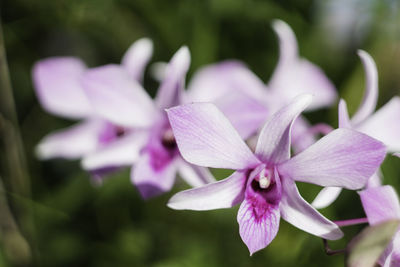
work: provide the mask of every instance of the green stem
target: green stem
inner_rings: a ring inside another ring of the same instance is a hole
[[[0,114],[1,158],[1,192],[6,192],[20,196],[24,198],[30,198],[30,180],[28,174],[27,167],[17,116],[10,79],[2,30],[1,19],[0,20]],[[29,237],[28,233],[33,231],[32,215],[29,208],[26,204],[11,197],[8,201],[5,195],[1,197],[6,201],[1,207],[0,213],[4,211],[3,215],[9,218],[0,221],[1,234],[4,236],[11,233],[16,237],[19,233],[19,238],[28,244],[19,232],[17,225],[22,229],[25,235]],[[11,221],[15,222],[15,227],[8,227]],[[10,210],[5,203],[10,203]]]

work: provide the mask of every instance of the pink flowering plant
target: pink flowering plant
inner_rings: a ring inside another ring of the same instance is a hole
[[[345,100],[339,100],[338,129],[323,122],[312,125],[302,114],[307,111],[330,107],[337,102],[337,93],[334,85],[319,67],[300,56],[295,34],[285,22],[276,19],[272,26],[279,39],[279,60],[268,83],[264,83],[243,63],[237,60],[224,61],[204,67],[195,72],[186,87],[186,76],[190,68],[191,58],[188,46],[182,46],[158,72],[157,76],[160,83],[154,100],[147,92],[143,77],[153,51],[153,42],[146,38],[136,41],[123,56],[121,63],[89,68],[79,59],[74,57],[58,57],[41,60],[33,67],[33,80],[37,96],[43,108],[48,112],[61,117],[81,121],[67,129],[59,130],[44,137],[35,150],[40,159],[63,158],[80,160],[82,168],[100,183],[106,176],[123,168],[130,168],[130,180],[144,200],[171,191],[177,177],[182,178],[191,188],[177,193],[171,197],[167,204],[171,209],[200,211],[229,208],[239,205],[237,216],[240,236],[251,255],[269,245],[278,233],[281,218],[301,230],[323,239],[327,254],[347,253],[349,266],[362,266],[357,248],[365,244],[366,236],[361,233],[344,250],[332,251],[326,241],[343,238],[341,227],[369,223],[366,233],[374,233],[382,223],[395,221],[396,230],[384,235],[386,242],[372,242],[379,253],[370,262],[386,267],[400,266],[400,234],[397,228],[400,217],[400,204],[394,188],[384,184],[380,168],[387,153],[400,153],[400,102],[397,96],[375,112],[378,96],[378,72],[374,61],[368,53],[362,50],[358,52],[365,70],[366,84],[365,95],[359,108],[353,116],[349,116]],[[333,204],[343,189],[358,191],[366,217],[335,221],[328,219],[317,210]],[[295,182],[310,183],[324,188],[310,205],[301,195]],[[216,181],[209,168],[233,170],[231,176]]]

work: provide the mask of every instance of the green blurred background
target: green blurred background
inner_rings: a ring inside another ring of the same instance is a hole
[[[38,161],[34,154],[34,147],[45,134],[73,123],[48,114],[39,105],[32,88],[31,69],[35,61],[51,56],[70,55],[81,57],[90,66],[119,62],[123,54],[132,42],[142,37],[150,37],[155,43],[155,51],[152,62],[167,61],[181,45],[188,45],[193,57],[188,80],[195,70],[206,64],[233,58],[242,60],[262,79],[267,82],[277,61],[278,55],[277,39],[270,26],[272,20],[278,18],[287,22],[297,34],[301,55],[319,65],[334,83],[340,95],[348,101],[350,112],[354,112],[360,102],[364,88],[364,75],[356,50],[360,48],[369,52],[377,62],[380,88],[379,107],[400,92],[400,4],[397,0],[285,1],[237,0],[183,0],[175,1],[153,0],[0,0],[1,18],[13,91],[27,164],[26,168],[10,161],[10,155],[1,154],[1,176],[3,180],[0,203],[0,266],[282,266],[343,266],[344,256],[328,256],[324,253],[321,239],[305,233],[282,221],[279,233],[270,246],[250,257],[247,248],[240,239],[236,217],[237,208],[204,212],[176,211],[168,209],[165,204],[172,193],[144,202],[129,181],[129,170],[122,171],[106,180],[102,186],[93,186],[87,173],[81,170],[78,162],[62,160]],[[364,216],[356,192],[344,192],[333,207],[321,211],[331,219],[346,219]],[[399,159],[388,156],[383,165],[384,182],[400,190]],[[337,107],[306,115],[313,122],[323,121],[337,127]],[[349,227],[343,240],[330,243],[335,248],[341,248],[362,228]],[[299,184],[302,195],[310,202],[315,196],[319,187]],[[27,176],[23,176],[21,184],[13,185],[12,168],[26,170]],[[158,85],[146,71],[145,86],[153,96]],[[187,188],[184,183],[179,182],[173,192]],[[18,187],[26,187],[30,183],[30,193],[18,191]],[[29,250],[17,230],[21,230],[29,244]],[[216,171],[217,178],[224,178],[228,172]],[[10,213],[16,220],[16,226],[10,219]]]

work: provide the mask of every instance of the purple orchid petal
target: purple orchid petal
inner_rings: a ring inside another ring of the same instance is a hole
[[[396,265],[392,265],[392,257],[391,257],[394,250],[393,246],[393,242],[390,242],[388,246],[386,248],[382,254],[379,258],[377,262],[380,266],[385,267],[389,267],[398,266]]]
[[[388,265],[384,265],[384,267],[399,266],[400,266],[400,232],[398,231],[395,236],[391,244],[392,245],[389,251],[390,251],[390,254],[388,258],[390,258],[389,264]],[[387,248],[386,250],[388,250]],[[382,256],[384,256],[383,254]],[[384,253],[385,255],[385,252]]]
[[[259,160],[255,157],[228,120],[212,103],[195,103],[176,107],[166,110],[180,151],[184,159],[193,164],[208,167],[231,169],[245,169],[253,167],[259,164]]]
[[[310,124],[304,117],[298,116],[294,122],[292,126],[291,141],[295,154],[302,152],[304,150],[316,142],[317,139],[316,135],[321,133],[326,134],[326,132],[330,132],[332,129],[328,126],[323,124],[312,126]]]
[[[51,113],[68,118],[86,118],[92,113],[92,109],[82,88],[80,82],[80,78],[86,69],[85,65],[80,59],[72,57],[56,57],[43,60],[36,63],[33,69],[33,79],[37,96],[44,109]]]
[[[176,174],[177,170],[177,161],[173,160],[169,162],[162,168],[155,168],[152,162],[151,153],[143,153],[140,158],[138,162],[133,166],[131,173],[131,180],[133,184],[137,187],[142,197],[146,199],[157,196],[165,192],[170,191],[175,181]]]
[[[359,125],[358,130],[379,140],[383,142],[387,147],[389,152],[396,152],[400,151],[400,97],[394,97],[387,103],[365,121]]]
[[[106,168],[112,166],[128,166],[132,164],[137,161],[139,157],[139,153],[142,148],[147,140],[147,136],[145,132],[137,130],[133,132],[119,138],[113,142],[95,151],[84,157],[82,161],[82,165],[83,169],[88,170],[101,169]]]
[[[261,161],[269,163],[279,163],[290,158],[290,141],[291,129],[293,122],[299,115],[310,103],[312,99],[312,95],[302,95],[295,98],[292,102],[275,113],[265,124],[260,134],[256,148],[256,154]]]
[[[207,168],[195,166],[195,165],[188,164],[188,163],[182,160],[183,161],[179,164],[178,171],[179,175],[181,176],[183,180],[187,182],[190,186],[195,187],[199,187],[209,183],[214,182],[216,181],[212,174],[211,173]]]
[[[239,224],[239,232],[243,241],[247,246],[250,252],[250,255],[266,247],[275,237],[279,229],[280,215],[279,204],[273,205],[263,205],[255,203],[250,199],[245,199],[242,203],[238,211],[237,220]]]
[[[342,187],[350,189],[357,189],[362,188],[366,184],[369,177],[377,170],[384,158],[386,153],[385,146],[380,142],[364,134],[348,129],[343,128],[335,130],[321,139],[304,151],[278,166],[279,173],[284,177],[291,178],[297,181],[312,183],[323,186],[333,186]]]
[[[321,190],[312,203],[312,206],[318,209],[326,208],[330,205],[337,199],[343,189],[339,187],[326,187]],[[347,105],[345,100],[341,99],[338,106],[338,120],[339,128],[352,128],[347,109]],[[367,187],[372,179],[374,183],[375,179],[373,178],[375,174],[368,180]]]
[[[378,187],[382,185],[382,179],[381,177],[383,176],[380,169],[379,169],[370,177],[366,186],[367,188],[374,187]]]
[[[379,187],[369,188],[359,192],[359,193],[363,207],[367,216],[368,220],[371,225],[375,225],[388,220],[393,219],[400,219],[400,205],[398,197],[393,187],[387,185]]]
[[[365,75],[366,87],[363,99],[361,104],[359,108],[352,118],[352,123],[355,125],[362,122],[371,115],[374,111],[376,107],[378,96],[378,74],[375,62],[369,54],[363,50],[359,50],[358,54],[363,64]]]
[[[261,164],[247,174],[248,176],[244,200],[239,209],[237,219],[239,226],[240,235],[242,239],[248,247],[251,254],[267,246],[275,237],[279,228],[280,214],[279,205],[282,195],[281,179],[275,169],[269,169],[265,164]]]
[[[340,187],[325,187],[320,191],[311,204],[314,208],[319,209],[325,208],[332,204],[338,197],[343,189]]]
[[[340,187],[324,187],[318,194],[312,203],[312,206],[318,209],[326,208],[330,205],[337,199],[343,189]],[[380,171],[379,170],[373,174],[368,180],[366,187],[377,187],[381,185]]]
[[[85,91],[94,107],[102,117],[118,125],[129,127],[146,127],[150,125],[154,119],[155,113],[155,109],[152,100],[141,86],[129,76],[125,69],[117,65],[108,65],[92,69],[86,72],[83,78],[83,83]]]
[[[384,267],[395,267],[400,266],[400,235],[398,231],[394,239],[385,250],[380,257],[378,261],[378,264]],[[394,242],[395,243],[397,244],[395,246]]]
[[[179,210],[187,209],[192,210],[209,210],[233,207],[243,201],[246,179],[246,172],[240,171],[236,171],[230,176],[220,181],[215,182],[196,188],[183,191],[176,194],[169,200],[168,207]]]
[[[126,69],[130,76],[134,80],[138,81],[142,81],[143,77],[144,70],[150,59],[152,55],[153,51],[153,44],[151,40],[147,38],[142,38],[133,43],[126,52],[123,57],[121,63]]]
[[[268,114],[267,109],[264,105],[255,99],[239,91],[231,91],[228,95],[220,97],[213,102],[222,112],[226,116],[243,139],[246,139],[255,133],[266,119]]]
[[[351,123],[348,112],[347,107],[346,101],[342,99],[339,101],[338,110],[338,124],[339,128],[352,128]]]
[[[206,66],[197,71],[192,78],[187,91],[190,101],[201,102],[211,102],[221,97],[225,97],[233,92],[239,91],[247,94],[255,99],[260,99],[262,102],[266,96],[265,92],[266,87],[262,81],[255,75],[242,63],[238,61],[230,60],[219,63]]]
[[[166,68],[165,77],[160,86],[157,93],[156,100],[157,106],[161,109],[169,108],[178,105],[182,103],[182,94],[184,89],[185,81],[185,77],[190,65],[190,54],[189,50],[186,46],[182,46],[174,55]]]
[[[97,120],[86,120],[88,121],[81,122],[73,126],[66,129],[63,129],[45,136],[36,148],[36,154],[41,159],[60,158],[77,159],[95,150],[99,144],[99,132],[106,126],[104,122]]]
[[[273,22],[273,27],[279,38],[280,54],[279,61],[277,66],[268,85],[269,88],[281,99],[282,103],[286,103],[291,99],[300,94],[308,93],[314,96],[313,102],[308,106],[308,110],[319,108],[332,105],[336,99],[337,95],[334,85],[329,80],[320,68],[306,60],[299,58],[296,38],[291,28],[285,22],[278,20]]]
[[[342,231],[340,230],[338,226],[323,216],[301,197],[296,186],[295,182],[288,179],[282,178],[283,195],[280,204],[281,215],[283,219],[300,229],[309,233],[326,239],[333,240],[340,239],[343,235]]]

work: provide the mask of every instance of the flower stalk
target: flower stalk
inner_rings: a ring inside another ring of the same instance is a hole
[[[23,223],[25,236],[28,231],[33,229],[31,218],[28,208],[23,204],[13,198],[8,199],[9,207],[7,205],[7,199],[6,194],[20,196],[24,198],[29,198],[30,192],[30,185],[20,132],[18,122],[12,90],[9,74],[1,23],[0,24],[0,134],[2,142],[1,147],[1,155],[7,155],[2,158],[2,168],[0,177],[1,197],[0,213],[2,218],[0,221],[0,233],[3,237],[2,240],[5,250],[15,255],[25,255],[27,258],[9,258],[16,261],[15,263],[29,261],[30,255],[29,246],[19,229]],[[14,241],[18,241],[21,246],[15,247]],[[20,253],[22,249],[25,253]],[[12,240],[6,237],[12,237]]]

